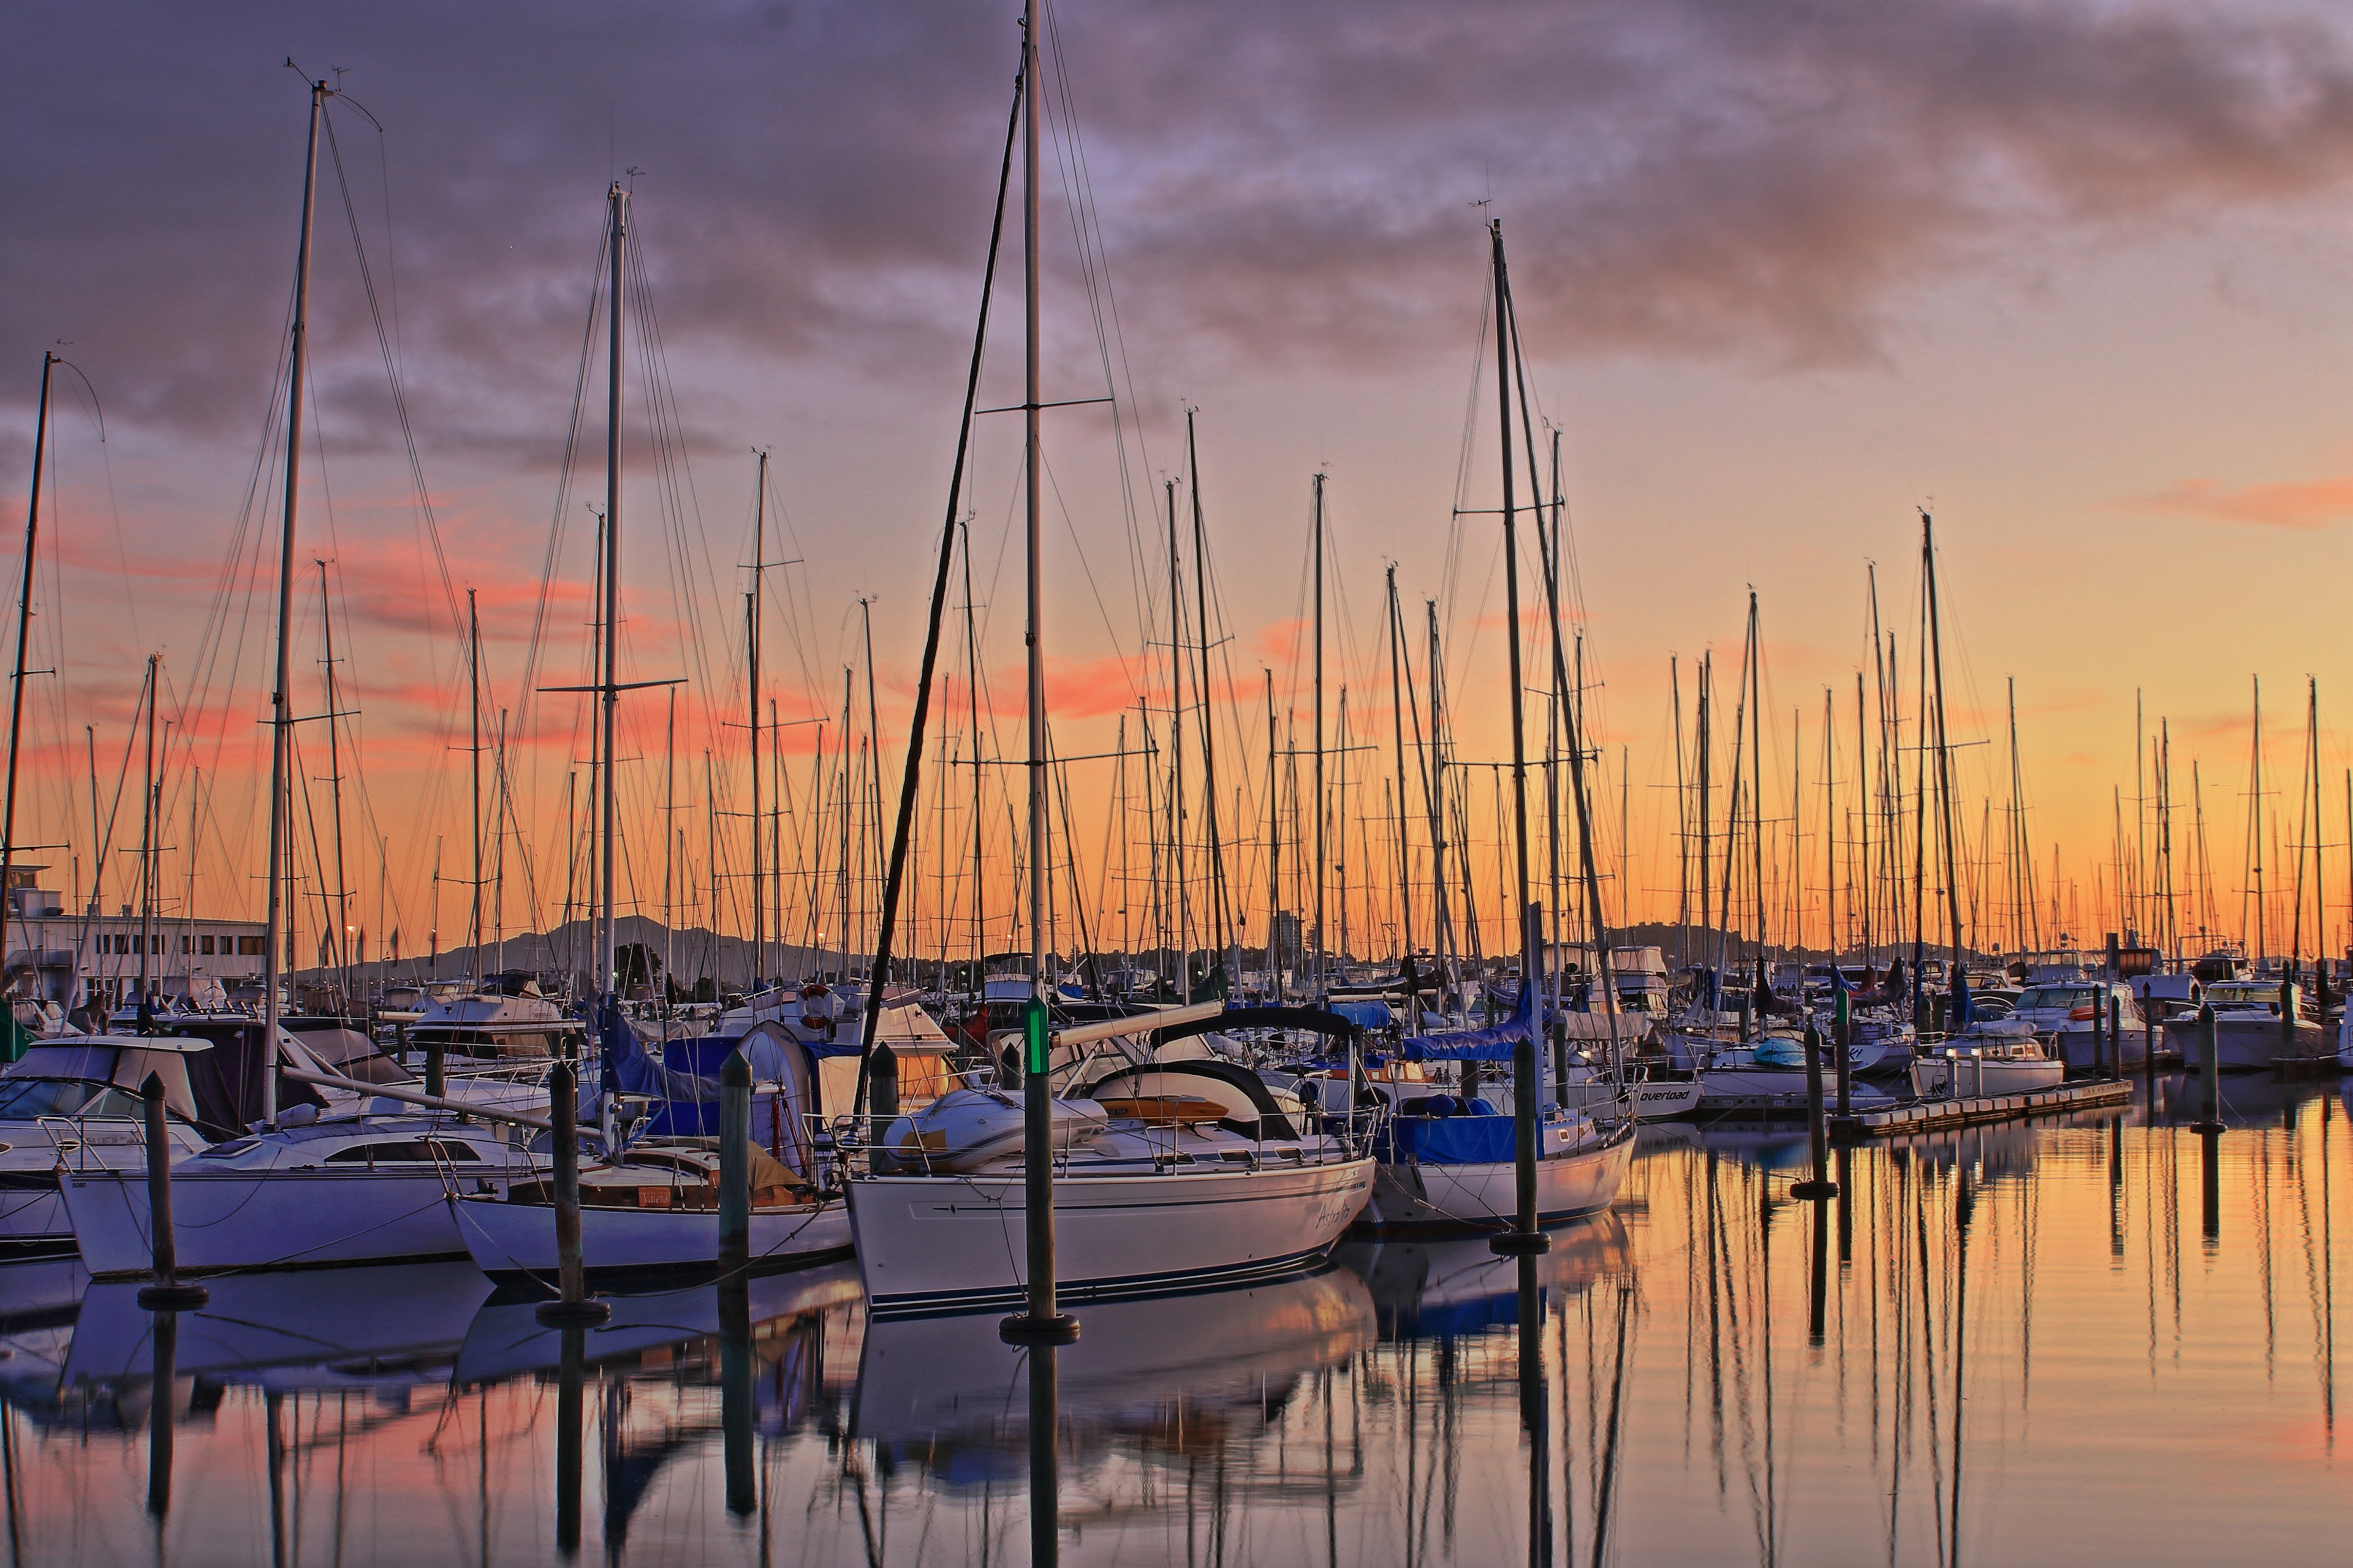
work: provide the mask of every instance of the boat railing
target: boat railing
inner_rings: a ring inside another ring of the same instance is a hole
[[[144,1128],[140,1119],[118,1116],[68,1116],[50,1114],[37,1117],[35,1123],[50,1138],[62,1164],[69,1154],[72,1155],[76,1172],[90,1170],[92,1150],[138,1148],[144,1144]]]

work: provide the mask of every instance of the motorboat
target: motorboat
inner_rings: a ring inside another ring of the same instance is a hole
[[[2031,985],[2020,994],[2010,1017],[2029,1024],[2051,1053],[2060,1058],[2067,1068],[2079,1070],[2146,1062],[2147,1052],[2147,1035],[2138,996],[2126,982],[2079,978]],[[2113,1044],[2106,1044],[2112,1013],[2121,1026],[2121,1039]]]
[[[545,1059],[575,1051],[584,1032],[580,1020],[567,1016],[556,1000],[544,994],[533,975],[518,971],[489,975],[477,987],[427,1002],[417,1020],[406,1026],[406,1042],[412,1051],[438,1047],[447,1057],[484,1060]]]
[[[2201,1000],[2212,1010],[2219,1070],[2229,1072],[2269,1070],[2276,1060],[2327,1058],[2341,1048],[2316,1016],[2310,991],[2291,980],[2231,980],[2207,984]],[[2185,1068],[2193,1073],[2204,1070],[2201,1029],[2197,1013],[2182,1013],[2165,1021],[2166,1044],[2179,1054]],[[2284,1028],[2282,1002],[2284,995],[2294,1017]]]
[[[1700,1109],[1706,1110],[1710,1102],[1805,1096],[1810,1089],[1803,1037],[1779,1033],[1756,1036],[1747,1045],[1721,1049],[1699,1070]],[[1883,1101],[1889,1097],[1879,1087],[1859,1081],[1861,1073],[1878,1060],[1883,1047],[1876,1042],[1857,1042],[1850,1047],[1849,1100]],[[1825,1100],[1835,1097],[1835,1067],[1826,1063],[1823,1069]]]
[[[1914,1060],[1910,1073],[1915,1092],[1923,1097],[1974,1098],[2033,1092],[2058,1087],[2065,1079],[2066,1062],[2047,1053],[2031,1024],[2019,1019],[1978,1022]]]
[[[98,1035],[37,1040],[0,1075],[0,1261],[76,1255],[74,1231],[58,1190],[60,1162],[84,1168],[143,1173],[147,1165],[141,1088],[152,1073],[164,1087],[166,1132],[176,1161],[244,1131],[260,1111],[259,1026],[248,1020],[172,1035]],[[313,1114],[329,1107],[331,1095],[280,1074],[280,1105]],[[284,1047],[281,1065],[316,1068],[323,1066],[299,1042]]]
[[[300,1110],[284,1114],[277,1130],[228,1140],[174,1163],[171,1173],[176,1257],[184,1272],[301,1268],[320,1265],[462,1258],[468,1253],[445,1195],[451,1190],[490,1191],[542,1174],[545,1164],[505,1126],[447,1115],[347,1113],[308,1120]],[[125,1167],[83,1158],[79,1150],[58,1169],[59,1194],[86,1265],[94,1279],[140,1277],[151,1268],[151,1226],[144,1161]]]

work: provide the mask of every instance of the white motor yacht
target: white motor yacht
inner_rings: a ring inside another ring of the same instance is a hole
[[[406,1039],[412,1051],[439,1045],[448,1058],[485,1060],[544,1059],[575,1051],[585,1031],[580,1020],[566,1016],[556,999],[544,995],[533,974],[512,972],[487,976],[477,988],[430,1000],[417,1021],[406,1026]]]
[[[164,1084],[167,1134],[178,1157],[193,1154],[230,1129],[203,1123],[189,1059],[214,1049],[210,1039],[100,1036],[37,1042],[0,1077],[0,1261],[76,1256],[74,1231],[58,1194],[58,1162],[67,1158],[87,1165],[144,1172],[146,1160],[140,1088],[152,1072]]]
[[[2318,1058],[2329,1056],[2337,1047],[2316,1015],[2309,989],[2286,981],[2266,979],[2221,981],[2207,985],[2202,1001],[2213,1009],[2218,1064],[2221,1071],[2265,1071],[2280,1058]],[[2203,1071],[2202,1038],[2198,1015],[2194,1011],[2177,1015],[2165,1022],[2166,1043],[2179,1053],[2187,1071]],[[2291,1032],[2283,1029],[2281,1003],[2284,990],[2295,1013]]]
[[[2058,1087],[2064,1080],[2066,1062],[2047,1053],[2030,1023],[2005,1019],[1975,1023],[1940,1046],[1924,1051],[1912,1064],[1911,1079],[1917,1095],[1970,1099],[2031,1092]]]

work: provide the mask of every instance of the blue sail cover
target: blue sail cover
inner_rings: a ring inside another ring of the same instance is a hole
[[[603,1006],[596,1014],[605,1092],[653,1098],[664,1102],[640,1131],[640,1136],[715,1134],[719,1125],[720,1073],[728,1058],[740,1048],[744,1051],[755,1082],[778,1080],[790,1073],[775,1030],[761,1029],[749,1036],[703,1036],[658,1041],[659,1058],[616,1006]]]
[[[1514,1013],[1503,1022],[1483,1028],[1407,1038],[1400,1042],[1398,1053],[1403,1059],[1419,1061],[1446,1060],[1457,1061],[1505,1062],[1513,1059],[1515,1047],[1524,1039],[1541,1045],[1539,1027],[1535,1013],[1536,986],[1523,986]]]
[[[1389,1119],[1381,1136],[1388,1147],[1376,1149],[1377,1155],[1389,1162],[1409,1159],[1423,1164],[1443,1165],[1511,1163],[1515,1158],[1514,1121],[1480,1101],[1476,1111],[1445,1117],[1400,1116]]]
[[[1388,1028],[1395,1020],[1387,1002],[1377,999],[1349,999],[1334,1001],[1329,1004],[1329,1011],[1366,1030]]]

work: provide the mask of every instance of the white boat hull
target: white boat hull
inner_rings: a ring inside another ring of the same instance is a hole
[[[2044,1048],[2063,1059],[2067,1068],[2085,1072],[2118,1065],[2107,1054],[2117,1047],[2108,1041],[2104,1028],[2096,1045],[2092,1029],[2086,1028],[2060,1030],[2051,1037]],[[2126,1066],[2145,1064],[2148,1057],[2146,1032],[2137,1026],[2126,1026],[2121,1041],[2121,1063]]]
[[[1631,1090],[1635,1118],[1641,1121],[1663,1121],[1689,1113],[1696,1109],[1701,1099],[1702,1084],[1696,1077],[1691,1079],[1650,1080],[1636,1084]]]
[[[1509,1161],[1451,1164],[1401,1161],[1378,1167],[1367,1205],[1354,1229],[1370,1235],[1500,1230],[1515,1224],[1517,1212],[1516,1163]],[[1634,1142],[1630,1129],[1605,1141],[1535,1161],[1537,1223],[1554,1225],[1603,1210],[1612,1203],[1631,1163]]]
[[[1958,1072],[1952,1094],[1964,1099],[2033,1092],[2058,1087],[2064,1079],[2066,1063],[2055,1058],[2031,1058],[2027,1059],[1953,1058],[1920,1057],[1912,1063],[1911,1073],[1915,1092],[1923,1097],[1945,1095],[1948,1074]]]
[[[1057,1174],[1053,1205],[1059,1296],[1065,1300],[1158,1294],[1285,1273],[1322,1260],[1365,1204],[1374,1176],[1371,1159],[1354,1159],[1293,1167],[1102,1174]],[[849,1209],[861,1274],[871,1307],[878,1314],[966,1311],[1022,1305],[1026,1280],[1026,1207],[1022,1175],[1013,1173],[860,1176],[849,1183]]]
[[[619,1208],[591,1205],[581,1208],[582,1258],[591,1278],[638,1273],[716,1270],[719,1236],[716,1210]],[[508,1202],[493,1194],[465,1194],[450,1197],[456,1229],[477,1265],[495,1281],[552,1283],[558,1267],[553,1207],[545,1204]],[[847,1210],[837,1201],[781,1210],[755,1210],[750,1216],[750,1267],[755,1272],[776,1271],[849,1256],[853,1243]]]
[[[178,1266],[185,1272],[458,1258],[469,1256],[448,1205],[446,1182],[440,1172],[393,1173],[366,1169],[196,1173],[191,1162],[174,1167],[172,1196]],[[141,1276],[151,1269],[150,1215],[144,1170],[63,1172],[59,1189],[87,1268],[95,1279]]]
[[[2299,1019],[2292,1047],[2283,1040],[2278,1018],[2223,1016],[2215,1021],[2218,1066],[2222,1072],[2269,1071],[2274,1060],[2282,1058],[2321,1058],[2330,1055],[2329,1035],[2320,1025]],[[2192,1073],[2204,1070],[2200,1030],[2194,1015],[2169,1019],[2165,1026],[2167,1039],[2179,1050],[2185,1068]]]
[[[1699,1075],[1701,1109],[1705,1109],[1710,1102],[1788,1097],[1803,1098],[1809,1093],[1808,1072],[1800,1068],[1748,1065],[1704,1068]],[[1850,1073],[1849,1104],[1866,1102],[1883,1103],[1889,1098],[1883,1089],[1862,1082]],[[1833,1072],[1823,1074],[1824,1103],[1834,1110],[1837,1103],[1837,1082]]]

